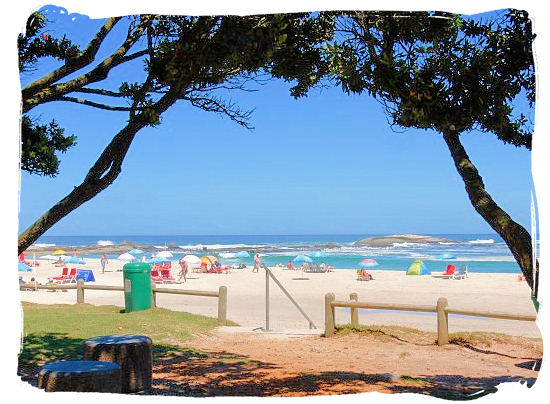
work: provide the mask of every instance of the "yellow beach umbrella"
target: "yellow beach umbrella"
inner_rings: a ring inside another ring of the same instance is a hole
[[[201,256],[201,262],[207,264],[208,266],[208,264],[212,265],[216,263],[219,260],[214,256],[211,255]]]
[[[58,249],[56,250],[51,254],[56,255],[62,255],[66,254],[66,251],[61,249]]]

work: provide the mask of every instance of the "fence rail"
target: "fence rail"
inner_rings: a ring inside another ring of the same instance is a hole
[[[351,308],[351,325],[359,325],[357,310],[360,308],[365,309],[376,309],[406,311],[410,311],[433,312],[437,313],[437,329],[438,337],[437,341],[438,345],[443,345],[449,343],[448,326],[448,314],[456,314],[481,317],[522,321],[536,321],[536,315],[525,315],[506,313],[481,311],[477,311],[449,308],[447,299],[443,297],[439,298],[435,306],[426,305],[420,306],[397,304],[391,304],[367,302],[359,302],[358,297],[356,293],[350,293],[350,301],[336,301],[334,293],[327,293],[325,296],[325,336],[330,338],[335,332],[335,316],[334,309],[337,307]]]
[[[156,294],[159,293],[209,297],[214,297],[218,298],[218,324],[222,325],[226,325],[227,321],[227,286],[220,286],[218,291],[183,290],[179,289],[159,288],[152,282],[152,307],[156,307]],[[86,290],[125,291],[124,286],[100,285],[86,285],[80,278],[76,284],[42,285],[40,285],[35,282],[26,283],[20,285],[20,290],[77,290],[77,304],[85,303],[84,292]]]

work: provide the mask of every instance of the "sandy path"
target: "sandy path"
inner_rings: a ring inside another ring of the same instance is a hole
[[[470,346],[448,345],[440,347],[434,344],[435,334],[360,334],[340,335],[330,338],[315,336],[287,337],[260,332],[233,332],[230,327],[222,327],[212,335],[198,337],[185,343],[186,347],[199,349],[209,356],[183,356],[157,362],[154,369],[153,394],[212,396],[224,395],[293,396],[352,393],[375,391],[387,393],[412,392],[457,399],[479,391],[492,392],[499,383],[520,381],[532,386],[539,372],[532,369],[535,361],[541,357],[542,343],[518,338],[509,341],[493,343],[489,346],[480,345]],[[421,378],[421,381],[406,379],[401,376]]]
[[[439,297],[447,297],[450,307],[522,314],[535,314],[530,297],[530,290],[525,282],[518,282],[516,274],[494,274],[472,273],[469,278],[461,280],[438,279],[425,276],[406,276],[403,271],[370,271],[376,280],[368,282],[357,281],[355,271],[339,270],[325,274],[304,274],[305,280],[300,280],[302,272],[273,269],[274,273],[311,318],[321,332],[324,326],[324,295],[328,292],[334,292],[337,300],[347,300],[352,292],[358,293],[359,299],[376,302],[421,305],[434,305]],[[162,287],[201,290],[218,290],[220,285],[228,286],[228,318],[245,327],[262,327],[265,323],[265,272],[252,273],[251,269],[235,270],[229,274],[190,274],[186,284],[163,285]],[[535,337],[541,337],[536,323],[450,315],[449,331],[488,331]],[[360,320],[361,324],[376,324],[399,325],[435,332],[436,322],[435,315],[431,313],[414,313],[374,310],[365,311],[360,310]],[[270,291],[270,328],[278,329],[297,328],[307,328],[308,323],[272,281]],[[214,298],[158,294],[157,306],[211,316],[217,316],[217,304]],[[76,300],[76,292],[23,291],[20,298],[24,301],[47,304],[59,303],[74,304]],[[98,260],[88,260],[86,267],[93,269],[97,285],[122,285],[122,273],[115,270],[123,268],[123,261],[110,260],[107,273],[102,274]],[[123,292],[85,291],[85,303],[124,305]],[[45,283],[48,277],[60,274],[62,270],[45,261],[37,268],[36,281]],[[337,323],[349,323],[349,309],[338,309],[335,314]],[[34,275],[22,272],[23,279],[28,280]]]

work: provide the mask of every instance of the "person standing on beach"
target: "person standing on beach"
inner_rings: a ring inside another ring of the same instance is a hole
[[[260,264],[260,258],[258,253],[256,253],[254,257],[254,267],[252,272],[259,272]]]
[[[102,275],[105,271],[105,267],[108,262],[108,260],[106,254],[104,253],[101,258],[100,261],[102,268]]]
[[[186,281],[186,277],[188,270],[188,262],[182,259],[184,258],[180,259],[179,263],[181,267],[181,270],[179,274],[180,276],[178,280],[178,282],[181,281],[182,276],[184,280],[185,283]]]

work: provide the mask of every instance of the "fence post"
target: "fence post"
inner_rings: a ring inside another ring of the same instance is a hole
[[[81,304],[84,303],[84,292],[83,285],[84,287],[84,282],[82,279],[78,279],[77,282],[77,304]]]
[[[157,307],[156,302],[156,290],[155,292],[156,284],[152,281],[151,281],[152,299],[151,303],[153,308]]]
[[[441,296],[437,301],[436,312],[437,310],[437,323],[438,337],[437,344],[440,346],[449,343],[448,328],[448,315],[445,309],[448,305],[447,299]]]
[[[335,323],[334,308],[330,305],[335,299],[334,293],[327,293],[325,296],[325,338],[333,335],[335,331]]]
[[[352,307],[351,310],[351,325],[353,326],[357,326],[359,325],[358,314],[358,310],[356,307]],[[358,300],[358,294],[356,293],[351,293],[350,296],[350,300],[353,301],[357,302]]]
[[[225,326],[227,322],[226,313],[227,315],[227,287],[225,286],[220,286],[219,288],[218,305],[218,324],[221,325]]]

